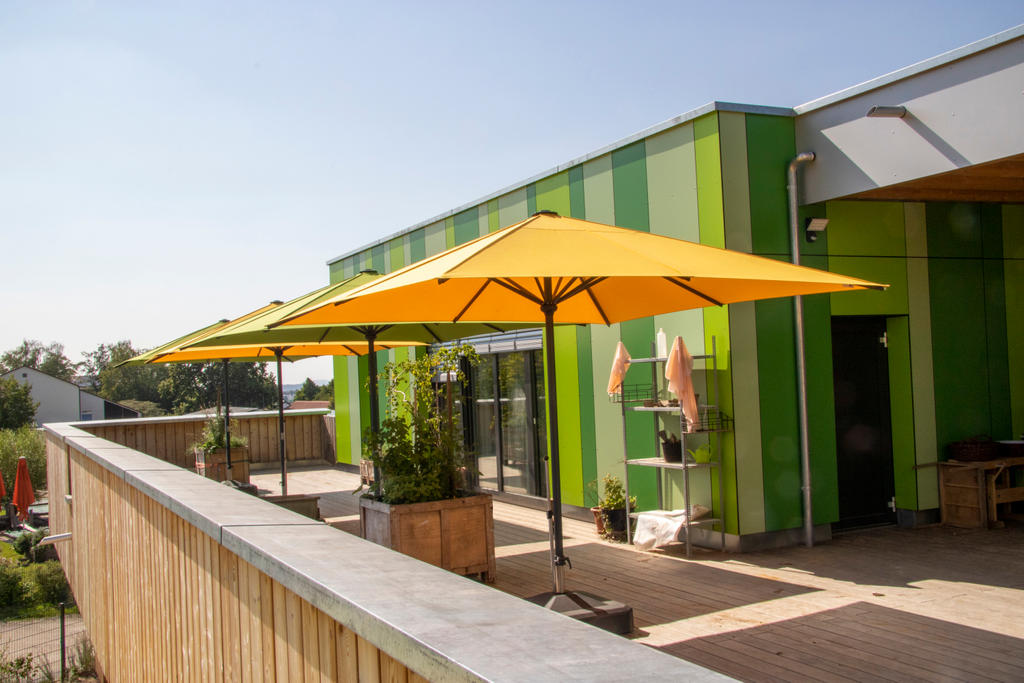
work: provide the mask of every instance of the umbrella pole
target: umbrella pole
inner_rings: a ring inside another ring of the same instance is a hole
[[[374,343],[376,336],[376,332],[366,332],[365,336],[368,346],[367,354],[369,381],[370,421],[371,432],[375,435],[379,433],[380,421],[378,399],[377,368],[377,361]],[[380,469],[374,461],[373,474],[375,483],[380,487]]]
[[[228,479],[232,479],[231,441],[230,418],[230,407],[228,381],[228,359],[222,360],[223,374],[223,389],[225,409],[224,425],[225,430],[226,468],[226,474]]]
[[[283,349],[275,347],[274,351],[276,359],[277,368],[278,390],[278,420],[279,442],[279,451],[281,474],[281,487],[282,495],[287,495],[287,479],[286,460],[285,437],[285,429],[283,401],[282,356],[283,356]]]
[[[554,325],[553,318],[557,305],[545,303],[541,308],[545,315],[545,344],[547,348],[546,368],[548,384],[547,393],[551,472],[549,489],[551,493],[548,515],[551,522],[553,540],[551,560],[552,566],[554,590],[556,594],[564,593],[564,569],[569,560],[564,556],[561,505],[560,464],[559,456],[557,402],[554,337]]]

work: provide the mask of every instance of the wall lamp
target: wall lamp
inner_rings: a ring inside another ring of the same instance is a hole
[[[890,118],[903,118],[907,113],[906,107],[894,105],[875,105],[870,108],[866,115],[867,117]]]
[[[813,242],[817,240],[819,233],[824,231],[829,223],[829,219],[825,218],[807,218],[805,225],[805,234],[807,242]]]

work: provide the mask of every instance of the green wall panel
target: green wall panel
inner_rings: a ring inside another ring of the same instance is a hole
[[[918,510],[917,480],[914,426],[910,346],[910,331],[909,318],[905,316],[894,316],[887,319],[889,385],[896,508]]]
[[[990,434],[1002,438],[1012,437],[1010,402],[1006,306],[1003,257],[1002,214],[1000,207],[993,204],[981,204],[979,208],[981,217],[984,260],[983,264],[985,291],[987,357],[989,388],[989,407],[991,418]],[[1016,301],[1019,293],[1010,298]]]
[[[445,225],[443,221],[426,226],[424,232],[425,256],[431,256],[447,250],[446,241]]]
[[[819,524],[830,523],[838,520],[838,479],[835,425],[834,387],[832,371],[831,321],[829,297],[825,295],[803,296],[805,358],[807,383],[808,439],[811,467],[812,502],[814,523]],[[807,256],[801,262],[811,267],[824,268],[826,256]],[[795,375],[792,383],[795,391]]]
[[[729,305],[729,329],[730,354],[726,356],[728,374],[723,375],[722,382],[730,387],[732,395],[734,426],[732,437],[734,452],[737,491],[742,492],[737,501],[738,534],[760,533],[766,530],[764,499],[762,447],[760,427],[761,420],[758,388],[759,382],[756,345],[757,333],[754,302]]]
[[[827,204],[827,216],[829,220],[827,231],[829,253],[833,255],[852,256],[904,256],[906,251],[903,204],[894,202],[834,201]]]
[[[453,217],[449,216],[444,221],[445,248],[442,251],[449,249],[456,246],[456,237]]]
[[[536,210],[550,210],[564,216],[571,216],[571,203],[569,177],[569,172],[565,171],[540,180],[534,183]]]
[[[611,152],[615,224],[619,226],[648,232],[650,228],[645,145],[643,140]],[[653,414],[627,413],[629,455],[633,458],[655,455],[655,434]],[[620,323],[621,339],[632,356],[643,357],[650,355],[650,344],[654,338],[653,319],[648,318]],[[630,473],[630,493],[637,495],[639,509],[651,509],[657,507],[656,488],[656,472],[639,467],[640,471]],[[626,383],[642,383],[650,380],[651,365],[633,365],[627,373]]]
[[[494,232],[502,227],[500,222],[499,213],[499,204],[497,199],[493,199],[487,203],[487,228],[488,232]]]
[[[907,313],[908,307],[906,259],[899,257],[865,257],[829,256],[828,267],[830,271],[890,286],[885,291],[871,290],[863,290],[839,292],[830,294],[832,315],[902,315]]]
[[[362,442],[363,418],[364,413],[361,409],[361,397],[366,393],[361,388],[359,377],[359,365],[357,357],[347,357],[342,360],[347,364],[348,391],[347,403],[349,414],[349,458],[348,462],[355,465],[361,457]]]
[[[479,236],[479,210],[475,207],[455,215],[452,220],[452,232],[453,242],[450,246],[460,245],[475,239]]]
[[[573,326],[560,326],[555,328],[555,349],[560,466],[563,501],[568,504],[583,505],[584,501],[583,495],[584,489],[581,435],[581,420],[578,359],[577,350],[577,328]]]
[[[795,155],[795,133],[793,118],[747,114],[746,119],[747,149],[751,214],[750,218],[753,253],[790,256],[786,183],[786,169],[789,162]]]
[[[757,353],[764,485],[766,530],[771,531],[799,527],[802,522],[798,427],[792,302],[789,298],[755,302],[757,338]]]
[[[1024,205],[1007,205],[1002,208],[1003,244],[1007,339],[1015,342],[1008,345],[1007,360],[1007,371],[1010,393],[1012,434],[1019,439],[1024,432],[1024,342],[1024,298],[1021,294],[1024,290]]]
[[[401,268],[406,264],[404,242],[404,238],[400,237],[393,240],[389,243],[389,260],[390,272]]]
[[[371,249],[370,268],[371,268],[381,273],[385,273],[389,272],[387,257],[389,249],[387,244],[380,244]]]
[[[904,220],[906,228],[907,270],[910,355],[913,399],[913,423],[916,464],[921,465],[936,462],[938,455],[936,436],[932,342],[925,205],[921,203],[906,203],[904,207]],[[937,472],[935,467],[923,467],[917,470],[916,482],[918,510],[934,509],[939,506]]]
[[[586,219],[585,201],[584,178],[583,168],[581,164],[568,170],[569,189],[570,197],[570,216],[577,218]]]
[[[338,261],[329,265],[329,283],[334,284],[338,283],[345,279],[346,279],[344,261]]]
[[[699,241],[699,219],[697,206],[696,168],[692,125],[682,125],[646,139],[646,168],[650,231],[656,234],[670,236],[695,242]]]
[[[368,359],[366,355],[357,357],[356,362],[355,380],[357,384],[359,415],[359,421],[358,434],[360,437],[370,424],[369,419],[369,408],[370,404],[367,383],[369,375],[369,370]]]
[[[409,238],[410,263],[414,263],[424,259],[427,255],[426,244],[426,231],[423,227],[410,233]]]
[[[750,208],[750,194],[747,151],[746,118],[744,114],[727,112],[721,112],[719,116],[721,165],[725,246],[732,250],[750,253],[752,249],[752,242]]]
[[[335,438],[336,462],[352,463],[351,448],[351,423],[349,395],[348,368],[347,358],[337,356],[332,359],[333,365],[335,416]]]
[[[993,434],[993,424],[1000,418],[992,412],[1001,408],[991,405],[988,358],[985,271],[983,256],[981,213],[976,205],[952,204],[929,204],[926,209],[929,261],[929,271],[937,434],[938,447],[944,450],[948,443],[981,434]]]
[[[536,193],[536,185],[532,184],[526,187],[527,199],[527,212],[528,216],[532,215],[537,212]]]
[[[528,217],[527,208],[527,192],[526,188],[521,188],[498,198],[498,208],[500,227],[503,228],[523,220]]]
[[[700,242],[711,246],[724,247],[724,224],[723,195],[721,169],[721,156],[717,112],[697,119],[693,121],[695,160],[697,172],[697,187]]]

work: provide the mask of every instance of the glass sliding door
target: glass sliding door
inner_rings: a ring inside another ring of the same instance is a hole
[[[539,496],[546,495],[546,440],[543,415],[543,380],[538,371],[540,354],[534,350],[485,355],[483,362],[474,368],[474,450],[476,454],[481,486],[496,490]]]

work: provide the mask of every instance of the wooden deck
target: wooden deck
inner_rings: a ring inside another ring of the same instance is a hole
[[[630,638],[745,681],[861,680],[866,681],[1024,681],[1024,526],[1012,526],[998,530],[965,530],[936,526],[913,530],[890,528],[845,534],[821,546],[732,555],[696,549],[694,560],[685,560],[681,546],[647,553],[599,539],[592,524],[565,519],[566,551],[574,566],[566,575],[567,586],[617,600],[633,606],[637,628]],[[540,511],[497,502],[494,507],[497,572],[496,588],[521,597],[551,590],[546,519]],[[325,467],[290,472],[289,493],[322,493],[320,513],[337,527],[358,534],[357,475]],[[263,472],[252,477],[261,488],[277,491],[279,474]]]

